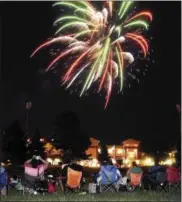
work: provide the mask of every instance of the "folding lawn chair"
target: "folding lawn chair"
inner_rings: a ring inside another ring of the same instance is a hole
[[[141,187],[141,185],[142,173],[130,173],[130,181],[127,185],[127,190],[130,191],[134,191],[137,187]]]
[[[180,191],[181,189],[180,190],[181,181],[180,174],[178,170],[179,169],[172,168],[168,168],[166,171],[166,177],[167,183],[165,189],[169,191],[169,192],[174,191]]]
[[[33,194],[37,194],[38,192],[43,194],[44,195],[47,190],[47,186],[45,182],[45,180],[43,180],[43,174],[41,175],[35,176],[31,176],[26,173],[25,172],[22,182],[22,188],[19,189],[20,193],[25,194],[25,192],[29,194],[29,195]]]
[[[156,184],[154,186],[156,189],[156,191],[167,191],[165,190],[166,184],[166,173],[164,172],[157,172],[156,180]]]
[[[77,171],[72,169],[68,167],[67,176],[65,187],[65,190],[68,191],[76,191],[81,189],[81,183],[82,173],[81,171]]]
[[[0,166],[0,196],[4,196],[7,195],[8,189],[7,171],[6,172],[5,168]]]
[[[118,178],[117,171],[116,167],[112,165],[105,165],[107,166],[102,166],[101,169],[101,180],[99,184],[100,190],[100,192],[105,192],[109,191],[116,192],[118,191],[119,187],[117,184],[117,181],[120,180],[116,178]]]

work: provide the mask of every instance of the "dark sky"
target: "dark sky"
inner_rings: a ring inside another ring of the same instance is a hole
[[[25,125],[25,103],[27,99],[32,100],[33,106],[30,112],[30,129],[33,131],[37,125],[43,134],[49,134],[56,115],[65,110],[72,110],[78,113],[83,129],[91,136],[112,143],[118,143],[129,137],[145,141],[151,139],[158,141],[164,138],[168,143],[172,139],[176,139],[179,134],[179,125],[178,118],[176,111],[176,104],[181,102],[181,26],[181,2],[173,2],[154,1],[150,2],[142,2],[138,3],[139,9],[146,8],[153,12],[154,19],[150,28],[149,35],[153,37],[152,44],[154,51],[151,61],[141,61],[145,64],[148,63],[148,71],[146,76],[141,77],[139,84],[132,84],[130,89],[125,89],[124,94],[114,95],[113,96],[107,110],[104,111],[104,98],[100,96],[95,95],[79,98],[76,93],[70,95],[69,92],[59,85],[59,79],[54,73],[42,74],[42,70],[51,59],[47,51],[44,55],[39,54],[36,59],[30,60],[29,56],[35,47],[48,38],[52,36],[54,30],[52,26],[53,21],[61,14],[52,7],[52,2],[12,2],[0,3],[3,12],[2,19],[2,75],[3,83],[1,105],[0,124],[4,127],[10,124],[13,120],[17,119],[21,121],[22,125]],[[143,67],[139,61],[137,68]],[[153,64],[152,60],[156,61]]]

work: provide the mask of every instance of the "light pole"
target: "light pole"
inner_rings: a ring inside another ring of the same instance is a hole
[[[176,106],[177,111],[179,115],[180,123],[180,133],[181,131],[181,107],[178,103]]]
[[[29,114],[29,111],[32,106],[32,102],[31,101],[27,101],[29,102],[26,102],[26,111],[27,109],[26,114],[26,139],[28,136],[28,125],[29,127],[28,123],[29,119],[28,120],[29,116],[28,118]]]

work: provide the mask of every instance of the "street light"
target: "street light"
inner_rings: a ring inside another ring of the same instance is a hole
[[[26,111],[27,109],[26,118],[26,137],[28,137],[28,120],[29,110],[30,110],[32,106],[32,102],[31,101],[27,101],[29,102],[26,102]]]

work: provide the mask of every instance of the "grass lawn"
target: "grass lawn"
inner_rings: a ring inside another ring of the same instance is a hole
[[[181,196],[180,192],[166,193],[162,192],[158,193],[159,192],[150,191],[146,192],[137,190],[131,193],[127,192],[109,193],[110,192],[99,194],[93,194],[79,195],[78,193],[68,194],[63,195],[62,193],[56,193],[52,195],[50,194],[45,194],[43,197],[42,195],[34,196],[35,195],[29,196],[28,195],[22,196],[18,191],[12,190],[11,190],[6,198],[1,198],[1,201],[46,201],[88,201],[86,202],[93,201],[181,201]]]

